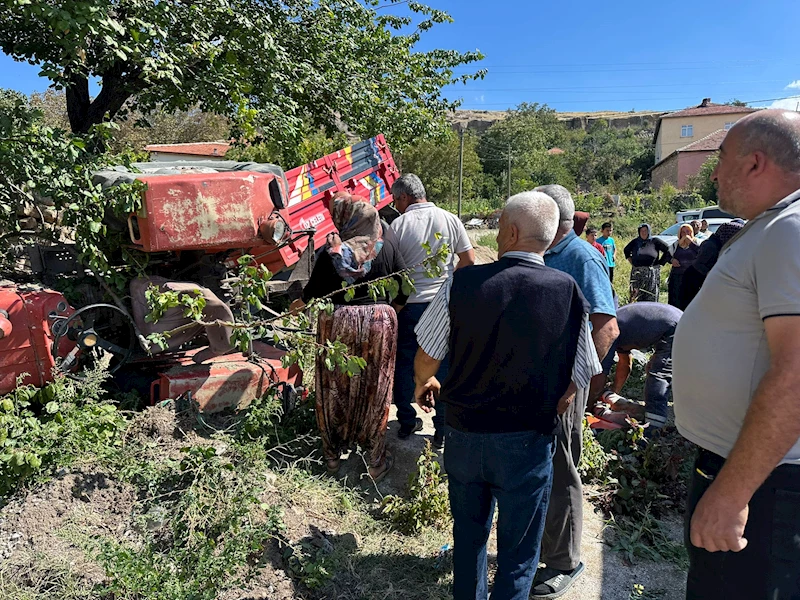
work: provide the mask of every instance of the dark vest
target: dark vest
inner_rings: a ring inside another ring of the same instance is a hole
[[[441,400],[447,404],[446,423],[457,430],[479,433],[496,433],[534,430],[546,434],[554,433],[557,421],[556,406],[571,382],[580,331],[588,306],[573,278],[557,270],[511,258],[505,258],[491,264],[467,267],[454,272],[449,308],[451,323],[448,375],[443,385]]]

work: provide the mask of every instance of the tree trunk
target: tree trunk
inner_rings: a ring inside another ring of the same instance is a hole
[[[76,134],[86,134],[92,126],[114,117],[131,95],[126,78],[115,73],[110,73],[102,75],[102,87],[100,92],[94,100],[90,99],[88,78],[81,75],[72,75],[66,90],[67,111],[72,132]]]
[[[90,102],[88,78],[77,75],[71,75],[69,78],[69,83],[66,87],[66,96],[67,110],[70,126],[73,133],[83,133],[87,132],[90,126],[87,120],[88,110]]]

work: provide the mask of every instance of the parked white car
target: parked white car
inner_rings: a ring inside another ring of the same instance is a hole
[[[682,211],[676,213],[676,222],[681,223],[694,220],[709,220],[709,225],[711,219],[718,219],[731,220],[735,217],[727,213],[721,209],[716,205],[710,206]]]
[[[672,225],[659,234],[653,237],[663,240],[671,248],[674,243],[677,242],[678,233],[681,226],[687,224],[685,220]],[[708,222],[710,232],[715,233],[719,226],[732,220],[732,218],[705,218]],[[706,240],[699,240],[701,243]]]

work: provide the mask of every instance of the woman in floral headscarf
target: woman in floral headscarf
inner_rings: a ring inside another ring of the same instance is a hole
[[[369,475],[377,481],[382,480],[393,464],[392,456],[386,451],[385,436],[391,403],[397,340],[397,324],[396,311],[405,304],[407,297],[401,293],[393,299],[385,295],[373,299],[367,286],[356,288],[354,297],[347,302],[344,292],[334,293],[342,288],[342,284],[358,284],[383,278],[406,268],[397,246],[397,238],[391,229],[383,225],[376,209],[365,200],[340,192],[330,201],[330,213],[339,233],[330,233],[303,293],[303,302],[333,294],[330,298],[335,307],[332,314],[320,313],[318,325],[318,342],[337,341],[344,343],[350,356],[364,358],[367,367],[354,377],[326,367],[324,355],[318,357],[316,364],[316,410],[328,472],[332,474],[339,470],[341,453],[357,445],[368,455]]]

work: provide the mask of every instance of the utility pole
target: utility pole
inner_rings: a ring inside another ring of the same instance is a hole
[[[462,212],[463,179],[463,168],[464,146],[464,128],[460,127],[460,141],[459,166],[458,200],[457,213],[460,220]]]
[[[508,146],[508,168],[507,173],[508,195],[507,199],[511,197],[511,166],[512,162],[511,153],[511,143]]]

